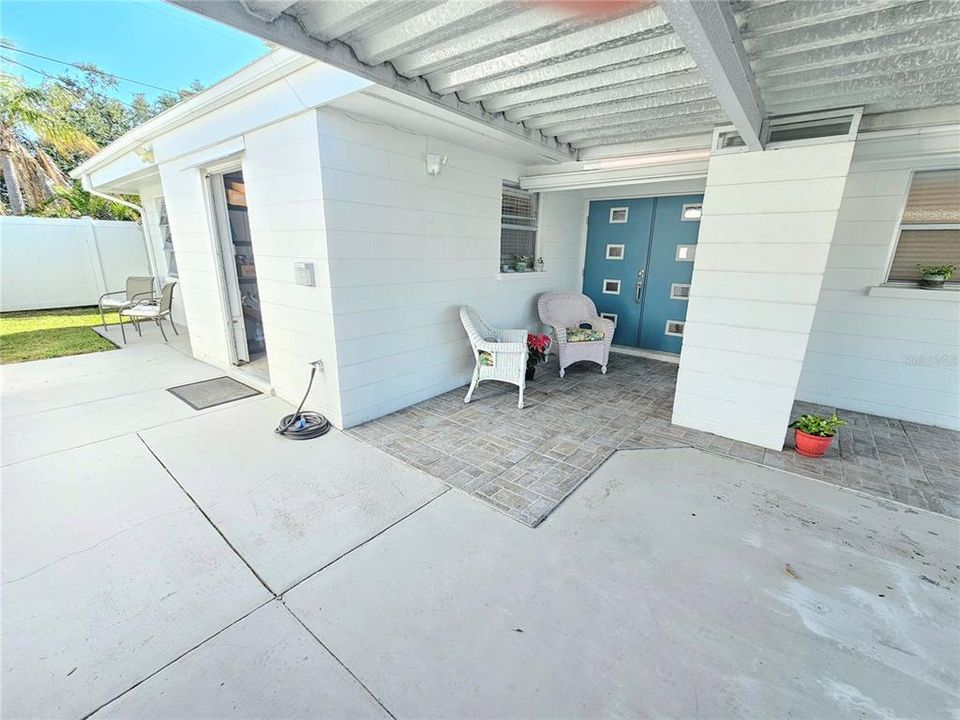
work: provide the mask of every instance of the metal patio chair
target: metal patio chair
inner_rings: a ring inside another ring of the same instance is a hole
[[[114,311],[119,312],[124,309],[131,307],[142,300],[153,298],[155,287],[155,281],[153,277],[147,276],[131,276],[126,279],[125,290],[109,292],[102,294],[97,302],[103,328],[106,332],[105,312]]]
[[[132,306],[119,310],[120,326],[124,344],[126,343],[123,319],[128,318],[133,322],[137,329],[138,335],[142,336],[140,322],[144,320],[153,320],[160,329],[164,342],[168,341],[162,322],[164,318],[168,319],[174,331],[175,335],[179,335],[171,316],[173,289],[177,282],[171,282],[164,285],[160,292],[159,298],[148,300],[141,300]]]
[[[460,306],[460,317],[474,353],[475,367],[470,387],[464,402],[469,403],[479,382],[483,380],[498,380],[519,386],[519,395],[518,408],[522,409],[528,351],[526,329],[509,329],[505,330],[493,328],[486,324],[470,306]]]

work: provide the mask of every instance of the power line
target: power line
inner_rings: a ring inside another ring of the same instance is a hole
[[[24,54],[54,62],[78,69],[85,72],[89,72],[121,81],[140,85],[172,94],[176,95],[178,93],[172,90],[144,82],[120,76],[92,67],[66,61],[29,51],[24,50],[7,45],[1,45],[2,49],[10,51]]]
[[[55,81],[59,80],[59,78],[46,72],[30,66],[8,57],[0,55],[0,60],[20,66],[44,77]],[[107,101],[116,101],[140,113],[138,108],[118,98],[111,97],[91,90],[90,93]]]

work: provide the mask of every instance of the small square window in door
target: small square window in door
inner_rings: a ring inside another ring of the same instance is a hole
[[[665,334],[669,336],[683,337],[685,322],[676,320],[668,320],[665,329]]]
[[[610,260],[624,260],[625,244],[607,244],[606,247],[605,259]]]
[[[602,292],[603,294],[616,295],[620,295],[621,284],[620,280],[610,279],[604,279]]]
[[[689,298],[690,284],[672,283],[670,287],[670,299],[687,301]]]
[[[681,262],[694,262],[697,245],[676,245],[676,261]]]
[[[609,211],[609,224],[626,224],[628,221],[629,211],[629,207],[612,207]]]

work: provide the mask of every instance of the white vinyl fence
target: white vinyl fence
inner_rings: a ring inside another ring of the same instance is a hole
[[[7,311],[56,308],[93,305],[104,292],[123,289],[128,275],[151,275],[143,232],[140,225],[134,222],[4,216],[0,218],[0,310]]]

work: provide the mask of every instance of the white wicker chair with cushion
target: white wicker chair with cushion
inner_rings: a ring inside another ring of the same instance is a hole
[[[610,348],[615,328],[613,321],[600,317],[592,300],[581,293],[569,292],[553,292],[542,294],[538,300],[539,317],[544,324],[551,327],[555,336],[555,346],[558,352],[560,378],[564,376],[566,367],[578,361],[590,361],[601,365],[601,372],[606,374]],[[580,328],[586,324],[590,328]]]
[[[519,386],[519,395],[518,408],[522,409],[528,351],[527,344],[527,329],[497,329],[489,326],[469,306],[460,306],[460,317],[474,353],[475,365],[472,381],[464,402],[469,403],[479,382],[483,380],[496,380],[513,384]]]

